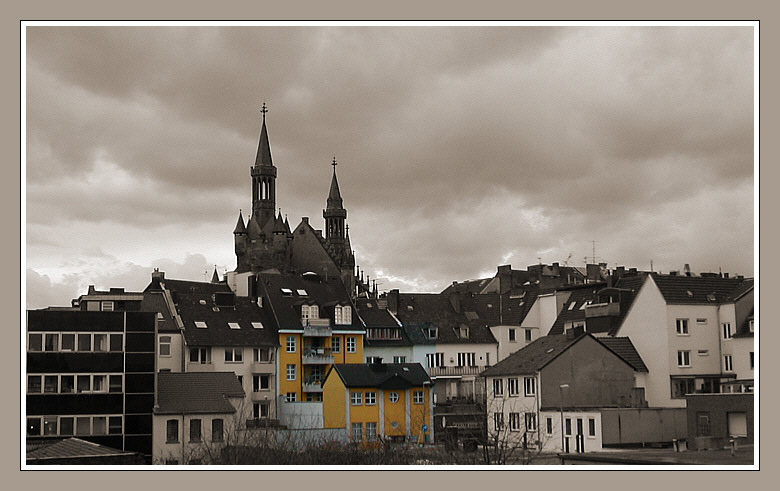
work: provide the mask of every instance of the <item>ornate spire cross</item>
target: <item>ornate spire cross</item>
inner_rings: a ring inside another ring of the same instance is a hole
[[[334,155],[331,166],[332,165],[334,169],[334,173],[335,171],[335,169],[337,165],[337,162],[335,157]]]
[[[262,116],[263,114],[263,119],[265,119],[265,116],[268,111],[265,101],[264,100],[261,110]]]

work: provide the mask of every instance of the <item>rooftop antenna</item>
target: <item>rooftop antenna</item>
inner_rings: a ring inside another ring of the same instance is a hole
[[[573,251],[572,253],[571,251],[567,258],[564,262],[563,265],[566,266],[568,265],[568,261],[570,260],[573,255]]]
[[[592,242],[592,260],[595,265],[596,262],[596,250],[595,246],[596,242],[594,239]]]

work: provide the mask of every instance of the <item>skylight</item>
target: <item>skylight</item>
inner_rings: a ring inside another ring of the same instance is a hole
[[[573,301],[569,306],[568,309],[570,311],[574,309],[576,305],[576,302]]]
[[[297,292],[298,295],[301,296],[308,296],[308,294],[306,290],[304,289],[298,289]]]
[[[262,329],[263,327],[263,326],[262,322],[252,322],[252,327],[255,329]]]
[[[228,325],[230,329],[240,329],[240,325],[238,323],[234,322],[228,322]]]
[[[287,288],[281,288],[281,291],[283,295],[288,296],[292,295],[292,290]]]
[[[202,321],[195,321],[195,327],[200,329],[207,328],[207,326],[206,322]]]

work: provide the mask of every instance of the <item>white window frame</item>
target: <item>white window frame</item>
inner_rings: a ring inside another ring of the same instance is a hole
[[[733,372],[733,356],[731,355],[724,355],[723,359],[724,367],[724,372]]]
[[[515,342],[517,341],[516,336],[516,329],[514,328],[509,328],[508,331],[508,341],[511,342]]]
[[[425,395],[423,390],[415,390],[413,393],[413,403],[416,404],[424,404],[425,400]]]
[[[359,391],[350,391],[350,405],[353,406],[358,406],[363,405],[363,393]]]
[[[532,397],[536,395],[536,381],[535,377],[524,377],[523,382],[523,390],[524,396],[528,397]]]
[[[297,365],[295,364],[287,364],[286,367],[286,380],[291,381],[295,381],[297,378]]]
[[[378,422],[366,422],[365,428],[366,432],[366,437],[367,441],[376,441],[378,438]]]
[[[459,352],[457,355],[457,367],[471,367],[476,366],[476,356],[474,352]]]
[[[503,429],[504,425],[504,413],[502,412],[495,412],[494,415],[494,429],[495,431],[499,431]]]
[[[356,353],[357,351],[357,338],[353,336],[348,336],[346,339],[346,352],[349,353]]]
[[[521,416],[520,418],[521,413],[517,412],[509,412],[509,430],[515,432],[521,431],[521,424],[520,426]]]
[[[406,363],[406,356],[397,356],[397,355],[393,357],[393,363],[396,364]]]
[[[224,359],[225,363],[243,363],[243,349],[239,347],[240,348],[225,348],[224,353]]]
[[[335,336],[331,338],[331,352],[334,353],[341,353],[341,338]]]
[[[377,392],[371,391],[369,391],[365,393],[365,405],[369,405],[369,406],[378,404],[377,403]]]
[[[676,318],[676,332],[678,336],[689,336],[689,318]]]
[[[285,396],[285,402],[296,402],[297,398],[297,393],[295,392],[287,392]]]
[[[354,422],[351,425],[351,437],[353,441],[363,441],[363,424]]]
[[[172,357],[172,336],[168,335],[159,335],[159,356],[164,357]],[[167,347],[167,354],[163,353],[163,347]]]
[[[507,380],[508,392],[508,397],[518,397],[520,394],[520,386],[518,378],[510,378]]]
[[[347,305],[344,306],[338,305],[335,308],[335,313],[334,317],[335,324],[340,325],[352,325],[352,315],[351,306]]]
[[[499,396],[503,396],[504,393],[503,388],[503,379],[499,378],[495,378],[494,380],[493,378],[493,392],[494,396],[498,397]]]
[[[538,427],[536,413],[532,412],[526,412],[524,417],[525,429],[529,432],[533,432],[537,431]]]
[[[290,353],[294,353],[297,352],[297,340],[296,336],[287,336],[286,341],[286,352]]]
[[[397,403],[398,402],[400,398],[398,392],[397,392],[394,391],[389,393],[389,402],[393,403]]]
[[[678,367],[685,368],[691,367],[691,363],[690,350],[678,350],[677,355],[677,359]]]
[[[732,339],[733,335],[732,329],[731,327],[731,323],[725,322],[726,323],[722,323],[722,328],[721,333],[724,340],[728,340]]]

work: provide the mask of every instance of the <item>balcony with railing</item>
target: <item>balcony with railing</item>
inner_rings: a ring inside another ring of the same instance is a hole
[[[600,303],[596,304],[587,305],[585,309],[585,314],[586,318],[600,317],[613,316],[620,316],[620,303]]]
[[[455,377],[467,375],[478,375],[488,367],[486,366],[451,366],[447,367],[434,367],[428,368],[429,374],[432,377]]]
[[[332,330],[329,319],[306,319],[304,327],[303,337],[332,337]]]
[[[302,383],[302,388],[303,392],[323,393],[323,389],[321,385],[321,379],[315,378],[306,378]]]
[[[307,347],[305,346],[303,351],[302,362],[304,365],[311,364],[333,364],[335,361],[330,348],[320,347]]]

